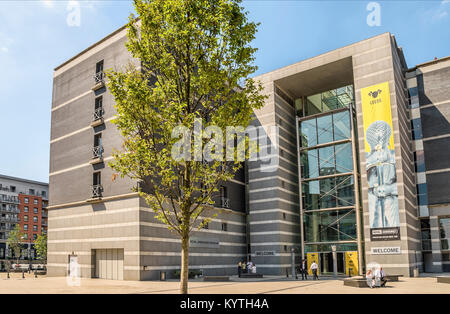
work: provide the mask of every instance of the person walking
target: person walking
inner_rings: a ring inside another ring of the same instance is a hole
[[[318,271],[318,266],[316,262],[314,260],[313,263],[312,263],[310,268],[313,274],[313,280],[319,280],[318,273],[317,275]]]
[[[245,261],[244,261],[241,266],[242,268],[242,273],[244,273],[245,275],[246,271],[246,265]]]
[[[300,266],[300,271],[302,278],[302,280],[307,280],[308,269],[307,268],[307,263],[305,259],[303,259]]]
[[[241,275],[242,269],[241,261],[239,261],[238,264],[238,276],[240,279]]]

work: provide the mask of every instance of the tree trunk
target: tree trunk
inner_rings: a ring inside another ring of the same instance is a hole
[[[180,284],[180,293],[183,294],[188,294],[188,289],[189,261],[189,235],[186,235],[182,237],[182,258],[181,263]]]

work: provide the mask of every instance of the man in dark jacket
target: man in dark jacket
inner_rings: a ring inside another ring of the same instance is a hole
[[[302,276],[302,280],[307,280],[307,264],[305,259],[303,259],[300,266],[300,271]]]

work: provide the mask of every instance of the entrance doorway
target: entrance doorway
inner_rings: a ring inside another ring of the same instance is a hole
[[[326,252],[322,253],[319,253],[319,261],[320,273],[326,275],[332,274],[334,273],[333,266],[333,253],[331,252]],[[340,274],[345,274],[345,254],[342,252],[338,252],[336,253],[337,257],[337,273]]]
[[[123,271],[124,249],[97,249],[95,252],[95,262],[96,260],[95,269],[95,278],[114,280],[123,280]]]

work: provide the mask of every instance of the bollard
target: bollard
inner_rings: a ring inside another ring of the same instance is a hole
[[[22,271],[22,278],[25,279],[24,272],[23,268]]]

